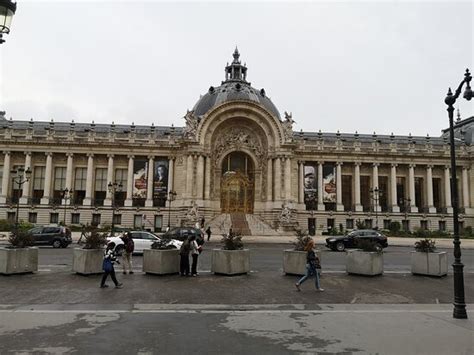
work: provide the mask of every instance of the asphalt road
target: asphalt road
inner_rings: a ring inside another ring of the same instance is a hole
[[[251,267],[253,271],[282,271],[282,251],[290,248],[289,244],[245,244],[251,251]],[[72,249],[78,246],[74,244],[65,249],[55,249],[51,247],[40,247],[39,256],[39,269],[45,271],[53,272],[70,270],[72,266]],[[384,270],[390,272],[410,272],[410,253],[414,249],[411,247],[395,247],[384,248]],[[319,246],[323,269],[329,271],[345,271],[345,260],[346,254],[343,252],[335,252],[328,249],[323,246]],[[205,273],[210,270],[210,249],[219,247],[218,243],[209,242],[205,244],[204,252],[199,257],[198,269]],[[464,271],[467,273],[474,273],[474,249],[467,249],[462,251],[462,260],[465,266]],[[141,272],[143,259],[141,255],[134,255],[133,260],[133,269]],[[454,262],[454,257],[451,249],[444,249],[440,248],[439,251],[448,251],[448,264],[450,265]],[[449,266],[449,272],[452,273],[452,268]],[[119,265],[116,270],[121,270]]]

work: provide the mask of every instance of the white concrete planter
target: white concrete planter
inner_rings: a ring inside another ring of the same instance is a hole
[[[346,256],[346,270],[348,274],[353,274],[366,275],[373,276],[383,274],[383,253],[373,252],[367,252],[359,250],[348,250]]]
[[[211,272],[218,274],[231,275],[244,274],[250,272],[250,249],[237,250],[233,250],[213,249],[211,256]]]
[[[292,275],[304,275],[306,272],[306,264],[307,264],[306,260],[307,252],[303,251],[297,251],[290,249],[283,251],[283,270],[285,274]],[[322,264],[321,258],[321,254],[319,250],[315,250],[316,255],[320,258]]]
[[[8,274],[6,275],[14,274],[36,272],[38,271],[38,248],[33,247],[23,248],[5,248],[1,247],[0,250],[0,274]]]
[[[168,274],[175,274],[179,273],[180,267],[180,258],[178,249],[163,250],[153,249],[145,249],[143,252],[143,272],[151,274],[165,275]]]
[[[447,275],[448,269],[448,260],[446,252],[434,252],[430,253],[413,251],[411,254],[411,270],[412,274],[426,275],[431,276],[437,276],[439,277]]]
[[[98,274],[103,272],[102,267],[103,263],[104,251],[103,249],[87,249],[75,248],[73,252],[73,272],[84,275],[94,274]]]

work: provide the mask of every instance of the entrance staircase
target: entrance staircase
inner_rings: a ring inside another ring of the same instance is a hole
[[[232,228],[234,232],[239,234],[243,236],[248,235],[252,235],[247,222],[246,215],[247,214],[241,213],[233,213],[229,215],[231,216]]]
[[[238,232],[245,236],[283,236],[283,233],[274,229],[266,222],[259,217],[252,214],[234,213],[232,214],[221,214],[211,219],[208,224],[211,228],[213,234],[220,235],[230,232],[229,231],[231,227],[234,232]]]

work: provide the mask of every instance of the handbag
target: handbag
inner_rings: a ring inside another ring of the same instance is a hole
[[[105,258],[103,261],[103,265],[102,267],[104,272],[112,272],[113,270],[113,265],[110,259],[109,258]]]

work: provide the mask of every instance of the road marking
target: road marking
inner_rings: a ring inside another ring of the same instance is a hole
[[[351,301],[351,302],[349,303],[354,304],[357,299],[357,297],[354,297]]]
[[[439,304],[439,299],[437,298],[435,298],[436,302],[436,304]]]

